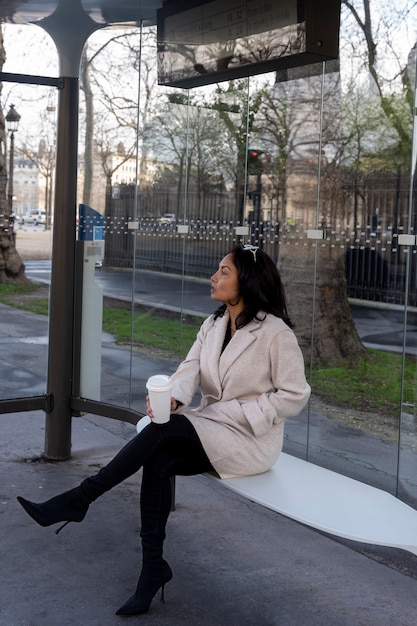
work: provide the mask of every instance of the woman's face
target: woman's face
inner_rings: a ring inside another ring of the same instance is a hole
[[[237,269],[233,262],[231,254],[227,254],[221,261],[218,269],[216,273],[211,276],[211,296],[212,300],[222,302],[228,305],[232,304],[236,305],[239,300],[239,286]]]

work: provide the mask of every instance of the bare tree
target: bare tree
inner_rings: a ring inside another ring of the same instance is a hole
[[[325,240],[293,241],[294,245],[280,245],[280,265],[287,288],[291,310],[297,325],[297,332],[305,355],[315,367],[336,366],[341,363],[355,361],[364,351],[353,322],[347,298],[344,250],[338,245],[336,227],[344,212],[344,202],[342,186],[342,166],[349,163],[359,172],[378,153],[380,158],[389,154],[399,162],[403,151],[409,154],[411,145],[411,117],[405,104],[410,102],[410,83],[404,84],[404,66],[395,78],[402,89],[393,90],[393,82],[388,84],[377,62],[377,45],[372,25],[370,0],[363,0],[364,18],[360,17],[351,3],[347,0],[345,4],[352,10],[357,24],[355,45],[362,34],[364,42],[365,57],[360,57],[355,69],[367,68],[377,89],[367,89],[365,80],[360,89],[361,103],[354,111],[351,97],[348,115],[342,118],[341,97],[325,90],[321,140],[324,149],[320,155],[318,142],[310,144],[317,154],[309,165],[303,140],[297,143],[295,135],[309,134],[309,130],[315,126],[318,134],[320,79],[312,77],[303,82],[304,97],[299,94],[292,106],[291,114],[298,110],[298,117],[291,119],[296,128],[286,127],[291,117],[285,118],[285,102],[279,102],[277,111],[267,105],[264,114],[274,132],[269,136],[272,143],[276,142],[275,152],[279,153],[279,139],[286,136],[288,152],[281,149],[281,154],[293,163],[298,151],[298,161],[305,172],[316,171],[317,185],[298,178],[297,199],[305,206],[318,199],[315,228],[324,227]],[[375,104],[375,93],[379,98],[380,111]],[[335,124],[334,109],[339,121],[339,130]],[[356,223],[360,212],[357,206],[355,218]],[[393,19],[399,17],[398,11],[393,13]],[[304,165],[300,157],[304,153]]]
[[[137,57],[133,42],[138,36],[123,31],[109,37],[88,43],[84,47],[81,64],[81,88],[84,98],[84,174],[83,203],[90,205],[92,201],[92,189],[94,173],[94,157],[99,154],[106,180],[111,180],[108,164],[108,157],[111,152],[116,152],[118,143],[123,139],[124,146],[128,145],[125,161],[136,151],[136,120],[137,100],[121,93],[120,84],[121,72],[134,68]],[[109,75],[119,76],[116,84],[108,79]],[[129,47],[125,40],[133,40]],[[101,149],[97,149],[101,144]]]
[[[0,283],[4,284],[17,283],[23,284],[27,282],[24,272],[24,264],[16,249],[14,232],[13,227],[13,219],[7,201],[7,164],[6,133],[5,120],[3,112],[0,107]],[[5,60],[5,55],[3,35],[3,31],[0,23],[0,71],[2,70]],[[0,95],[2,86],[0,82]]]
[[[96,38],[91,38],[84,49],[81,67],[81,87],[84,98],[84,177],[83,202],[91,205],[95,159],[99,158],[106,181],[106,186],[111,185],[113,173],[136,154],[139,160],[137,168],[139,185],[146,184],[150,145],[149,138],[152,128],[152,115],[155,89],[157,78],[154,60],[156,53],[156,40],[154,27],[139,31],[119,31],[115,34],[111,33],[98,33]],[[117,148],[121,142],[124,148],[124,160],[120,160],[121,155]],[[112,161],[111,155],[118,153],[119,158]],[[109,76],[118,77],[112,81]],[[112,168],[117,160],[116,170]]]
[[[247,164],[248,158],[247,149],[259,147],[252,144],[255,139],[256,119],[267,93],[263,86],[248,90],[248,80],[243,80],[231,81],[225,85],[217,85],[212,107],[216,110],[224,128],[223,132],[224,142],[236,157],[236,160],[231,159],[223,149],[222,153],[224,157],[223,166],[229,177],[233,175],[237,205],[237,219],[243,222],[246,199],[244,195],[245,188],[244,183],[247,172]],[[229,169],[233,167],[233,173]]]
[[[53,214],[53,190],[55,167],[56,149],[55,113],[56,107],[53,105],[48,105],[39,116],[40,126],[36,136],[26,137],[23,141],[21,152],[25,158],[34,164],[45,182],[44,197],[43,205],[46,217],[45,224],[45,230],[51,229]]]
[[[376,88],[379,97],[380,105],[392,127],[396,132],[404,154],[408,156],[411,152],[411,143],[412,139],[411,126],[411,115],[414,101],[413,84],[407,75],[407,67],[401,61],[396,53],[394,44],[390,38],[392,31],[408,15],[415,5],[414,0],[404,3],[402,9],[392,6],[389,13],[384,12],[382,20],[383,24],[376,27],[371,8],[376,5],[374,0],[362,0],[355,2],[348,0],[343,0],[343,3],[351,13],[362,34],[365,45],[365,55],[366,66]],[[397,71],[389,77],[384,74],[383,61],[377,52],[383,44],[389,48],[397,63]],[[376,39],[379,27],[386,33],[386,41]],[[404,104],[408,109],[408,115],[404,115]],[[402,107],[398,102],[402,100]]]
[[[323,147],[327,146],[330,156],[340,139],[340,107],[341,97],[338,70],[323,74],[321,66],[289,73],[285,82],[279,81],[273,86],[264,102],[256,129],[270,156],[270,162],[265,169],[265,176],[276,189],[281,201],[279,216],[282,226],[280,231],[279,264],[287,291],[291,313],[296,324],[296,332],[306,360],[318,368],[355,361],[364,351],[353,321],[347,297],[344,256],[334,244],[332,230],[341,213],[340,194],[340,169],[327,163]],[[322,240],[305,240],[305,228],[324,228],[326,238]],[[295,210],[298,221],[294,232],[288,233],[286,227],[287,220]],[[288,207],[287,197],[291,196],[291,207]],[[321,110],[322,100],[328,104]]]

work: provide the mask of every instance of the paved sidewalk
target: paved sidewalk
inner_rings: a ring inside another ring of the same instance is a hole
[[[177,510],[171,514],[167,531],[166,554],[174,573],[173,581],[167,585],[165,605],[155,598],[148,615],[129,618],[129,624],[215,626],[415,626],[417,611],[417,580],[407,574],[407,565],[416,573],[417,556],[399,554],[405,574],[379,562],[389,552],[394,559],[399,551],[377,548],[372,559],[353,548],[350,542],[341,543],[234,495],[201,476],[177,479]],[[2,522],[0,540],[1,559],[0,626],[110,626],[124,622],[114,614],[134,590],[139,570],[140,558],[138,527],[140,473],[105,495],[92,505],[82,524],[70,524],[57,536],[53,528],[41,528],[27,516],[16,500],[17,494],[40,501],[73,486],[108,460],[135,432],[133,426],[115,423],[104,418],[76,418],[73,427],[73,457],[69,462],[47,463],[36,460],[43,450],[44,416],[41,411],[1,416],[0,463],[1,487],[0,512]]]

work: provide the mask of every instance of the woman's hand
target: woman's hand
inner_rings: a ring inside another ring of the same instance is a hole
[[[148,394],[146,397],[146,413],[151,419],[153,418],[153,414],[152,409],[150,404],[150,400]]]
[[[148,394],[146,397],[146,413],[152,420],[153,416],[152,407],[151,408],[149,396]],[[173,397],[171,397],[171,400],[170,411],[173,412],[177,409],[180,403]]]

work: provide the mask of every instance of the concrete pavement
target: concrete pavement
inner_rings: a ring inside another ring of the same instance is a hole
[[[412,626],[417,622],[417,558],[391,549],[372,549],[334,540],[241,498],[200,476],[177,479],[177,508],[169,518],[165,554],[174,572],[173,581],[167,585],[165,605],[155,598],[148,615],[129,618],[130,624],[214,626]],[[114,613],[135,589],[140,564],[139,531],[139,473],[96,501],[81,524],[70,524],[57,536],[53,528],[41,528],[30,519],[16,501],[17,494],[40,501],[71,487],[109,460],[134,433],[133,426],[123,425],[124,431],[115,432],[116,425],[107,419],[74,418],[72,460],[62,463],[45,463],[38,458],[43,446],[44,420],[42,412],[30,412],[25,414],[1,416],[0,468],[1,478],[1,551],[0,626],[112,626],[125,620]],[[403,572],[392,568],[395,558],[400,558]],[[390,567],[383,563],[390,556]]]

